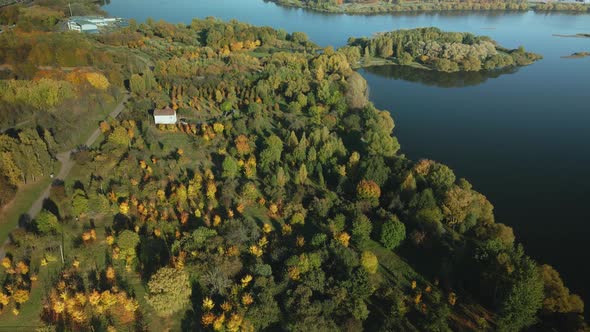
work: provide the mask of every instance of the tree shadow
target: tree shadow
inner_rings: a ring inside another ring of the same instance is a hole
[[[444,88],[458,88],[478,85],[484,83],[489,79],[494,79],[507,74],[513,74],[518,71],[518,67],[512,66],[500,69],[490,70],[484,70],[473,72],[467,72],[463,71],[450,73],[431,70],[420,69],[407,66],[389,65],[368,67],[362,69],[362,71],[383,77],[419,83],[430,86],[434,86]]]
[[[170,258],[170,256],[166,242],[160,238],[143,238],[140,243],[139,252],[139,259],[142,265],[142,279],[145,281],[161,267],[167,264]]]
[[[192,282],[191,304],[192,308],[188,309],[185,313],[181,321],[181,331],[204,331],[203,327],[201,323],[200,318],[203,313],[200,308],[201,304],[200,302],[203,297],[200,286],[197,282]]]
[[[47,198],[43,201],[42,208],[50,212],[56,216],[60,216],[59,209],[56,203],[52,200],[48,198]]]

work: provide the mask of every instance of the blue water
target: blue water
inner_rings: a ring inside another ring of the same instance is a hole
[[[542,262],[555,266],[572,290],[581,293],[590,304],[590,264],[590,211],[587,207],[590,199],[590,59],[564,59],[560,57],[583,51],[590,51],[590,38],[564,38],[552,36],[558,34],[590,33],[590,15],[555,13],[550,14],[493,12],[436,14],[364,16],[323,14],[299,9],[285,8],[258,0],[114,0],[104,8],[112,15],[143,20],[149,17],[168,21],[189,23],[193,17],[214,16],[226,20],[235,19],[257,25],[265,25],[286,30],[306,32],[311,40],[321,45],[343,46],[350,36],[370,36],[377,32],[405,28],[435,26],[448,31],[466,31],[490,36],[504,46],[514,48],[523,45],[529,50],[544,55],[543,60],[515,72],[493,75],[441,74],[435,77],[428,73],[390,68],[372,68],[359,71],[369,82],[372,100],[378,108],[390,110],[396,123],[395,135],[399,138],[404,153],[413,159],[430,158],[450,165],[458,175],[469,179],[477,190],[485,194],[495,206],[497,221],[513,226],[518,240],[524,243],[527,252]]]

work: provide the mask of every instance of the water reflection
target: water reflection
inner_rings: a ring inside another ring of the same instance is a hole
[[[513,74],[518,71],[518,67],[511,67],[490,71],[468,72],[459,72],[449,73],[427,70],[404,66],[390,65],[363,68],[364,71],[382,77],[413,82],[430,86],[434,86],[444,88],[458,88],[470,86],[475,86],[483,83],[490,79],[495,79],[502,75]]]

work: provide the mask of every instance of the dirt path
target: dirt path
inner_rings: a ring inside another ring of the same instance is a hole
[[[60,170],[54,179],[58,180],[64,180],[69,174],[75,163],[69,158],[74,150],[70,150],[58,153],[56,157],[61,164]],[[40,195],[31,206],[27,213],[30,220],[34,219],[42,209],[44,201],[48,198],[52,185],[50,184]],[[115,118],[125,109],[125,104],[130,97],[126,93],[123,99],[108,116],[110,117]],[[97,128],[90,136],[84,144],[89,147],[93,145],[101,133],[100,128]],[[4,247],[9,241],[8,237],[3,243],[0,249],[0,257],[4,257],[5,253]]]

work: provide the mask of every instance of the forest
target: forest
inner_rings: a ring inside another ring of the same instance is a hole
[[[447,0],[424,0],[420,1],[414,0],[267,0],[284,6],[302,8],[325,12],[360,14],[371,14],[405,12],[442,12],[465,11],[523,11],[534,10],[540,12],[563,11],[571,12],[586,13],[590,11],[590,6],[582,3],[559,3],[561,2],[533,3],[522,0],[483,0],[469,1]]]
[[[503,69],[515,66],[526,66],[542,58],[540,55],[525,51],[524,46],[511,50],[503,48],[487,36],[475,36],[470,33],[444,32],[437,28],[430,27],[381,33],[371,38],[351,38],[347,41],[349,46],[357,48],[357,54],[363,58],[359,63],[363,66],[371,66],[374,58],[393,60],[395,64],[403,66],[411,66],[445,72],[474,71]]]
[[[0,327],[20,327],[40,331],[262,331],[393,331],[550,330],[586,331],[583,299],[571,293],[555,269],[530,258],[509,227],[495,220],[492,202],[447,166],[432,160],[408,160],[396,138],[392,116],[369,102],[366,80],[352,69],[362,56],[360,46],[320,49],[303,34],[209,18],[185,25],[149,20],[107,34],[86,35],[63,32],[42,23],[26,23],[0,35],[0,62],[5,64],[0,82],[2,127],[9,127],[0,137],[2,204],[10,202],[15,193],[47,176],[46,166],[55,162],[56,151],[72,149],[73,170],[67,178],[54,180],[41,212],[9,234],[0,269]],[[165,106],[171,106],[183,120],[175,125],[154,125],[152,111]],[[117,119],[105,118],[105,112],[127,92],[131,95],[125,109]],[[86,135],[95,126],[101,129],[97,144],[82,146]],[[439,38],[470,38],[463,34],[443,35]],[[487,41],[484,37],[473,37],[472,44]],[[380,42],[365,41],[370,50]],[[413,43],[404,50],[412,57]]]

